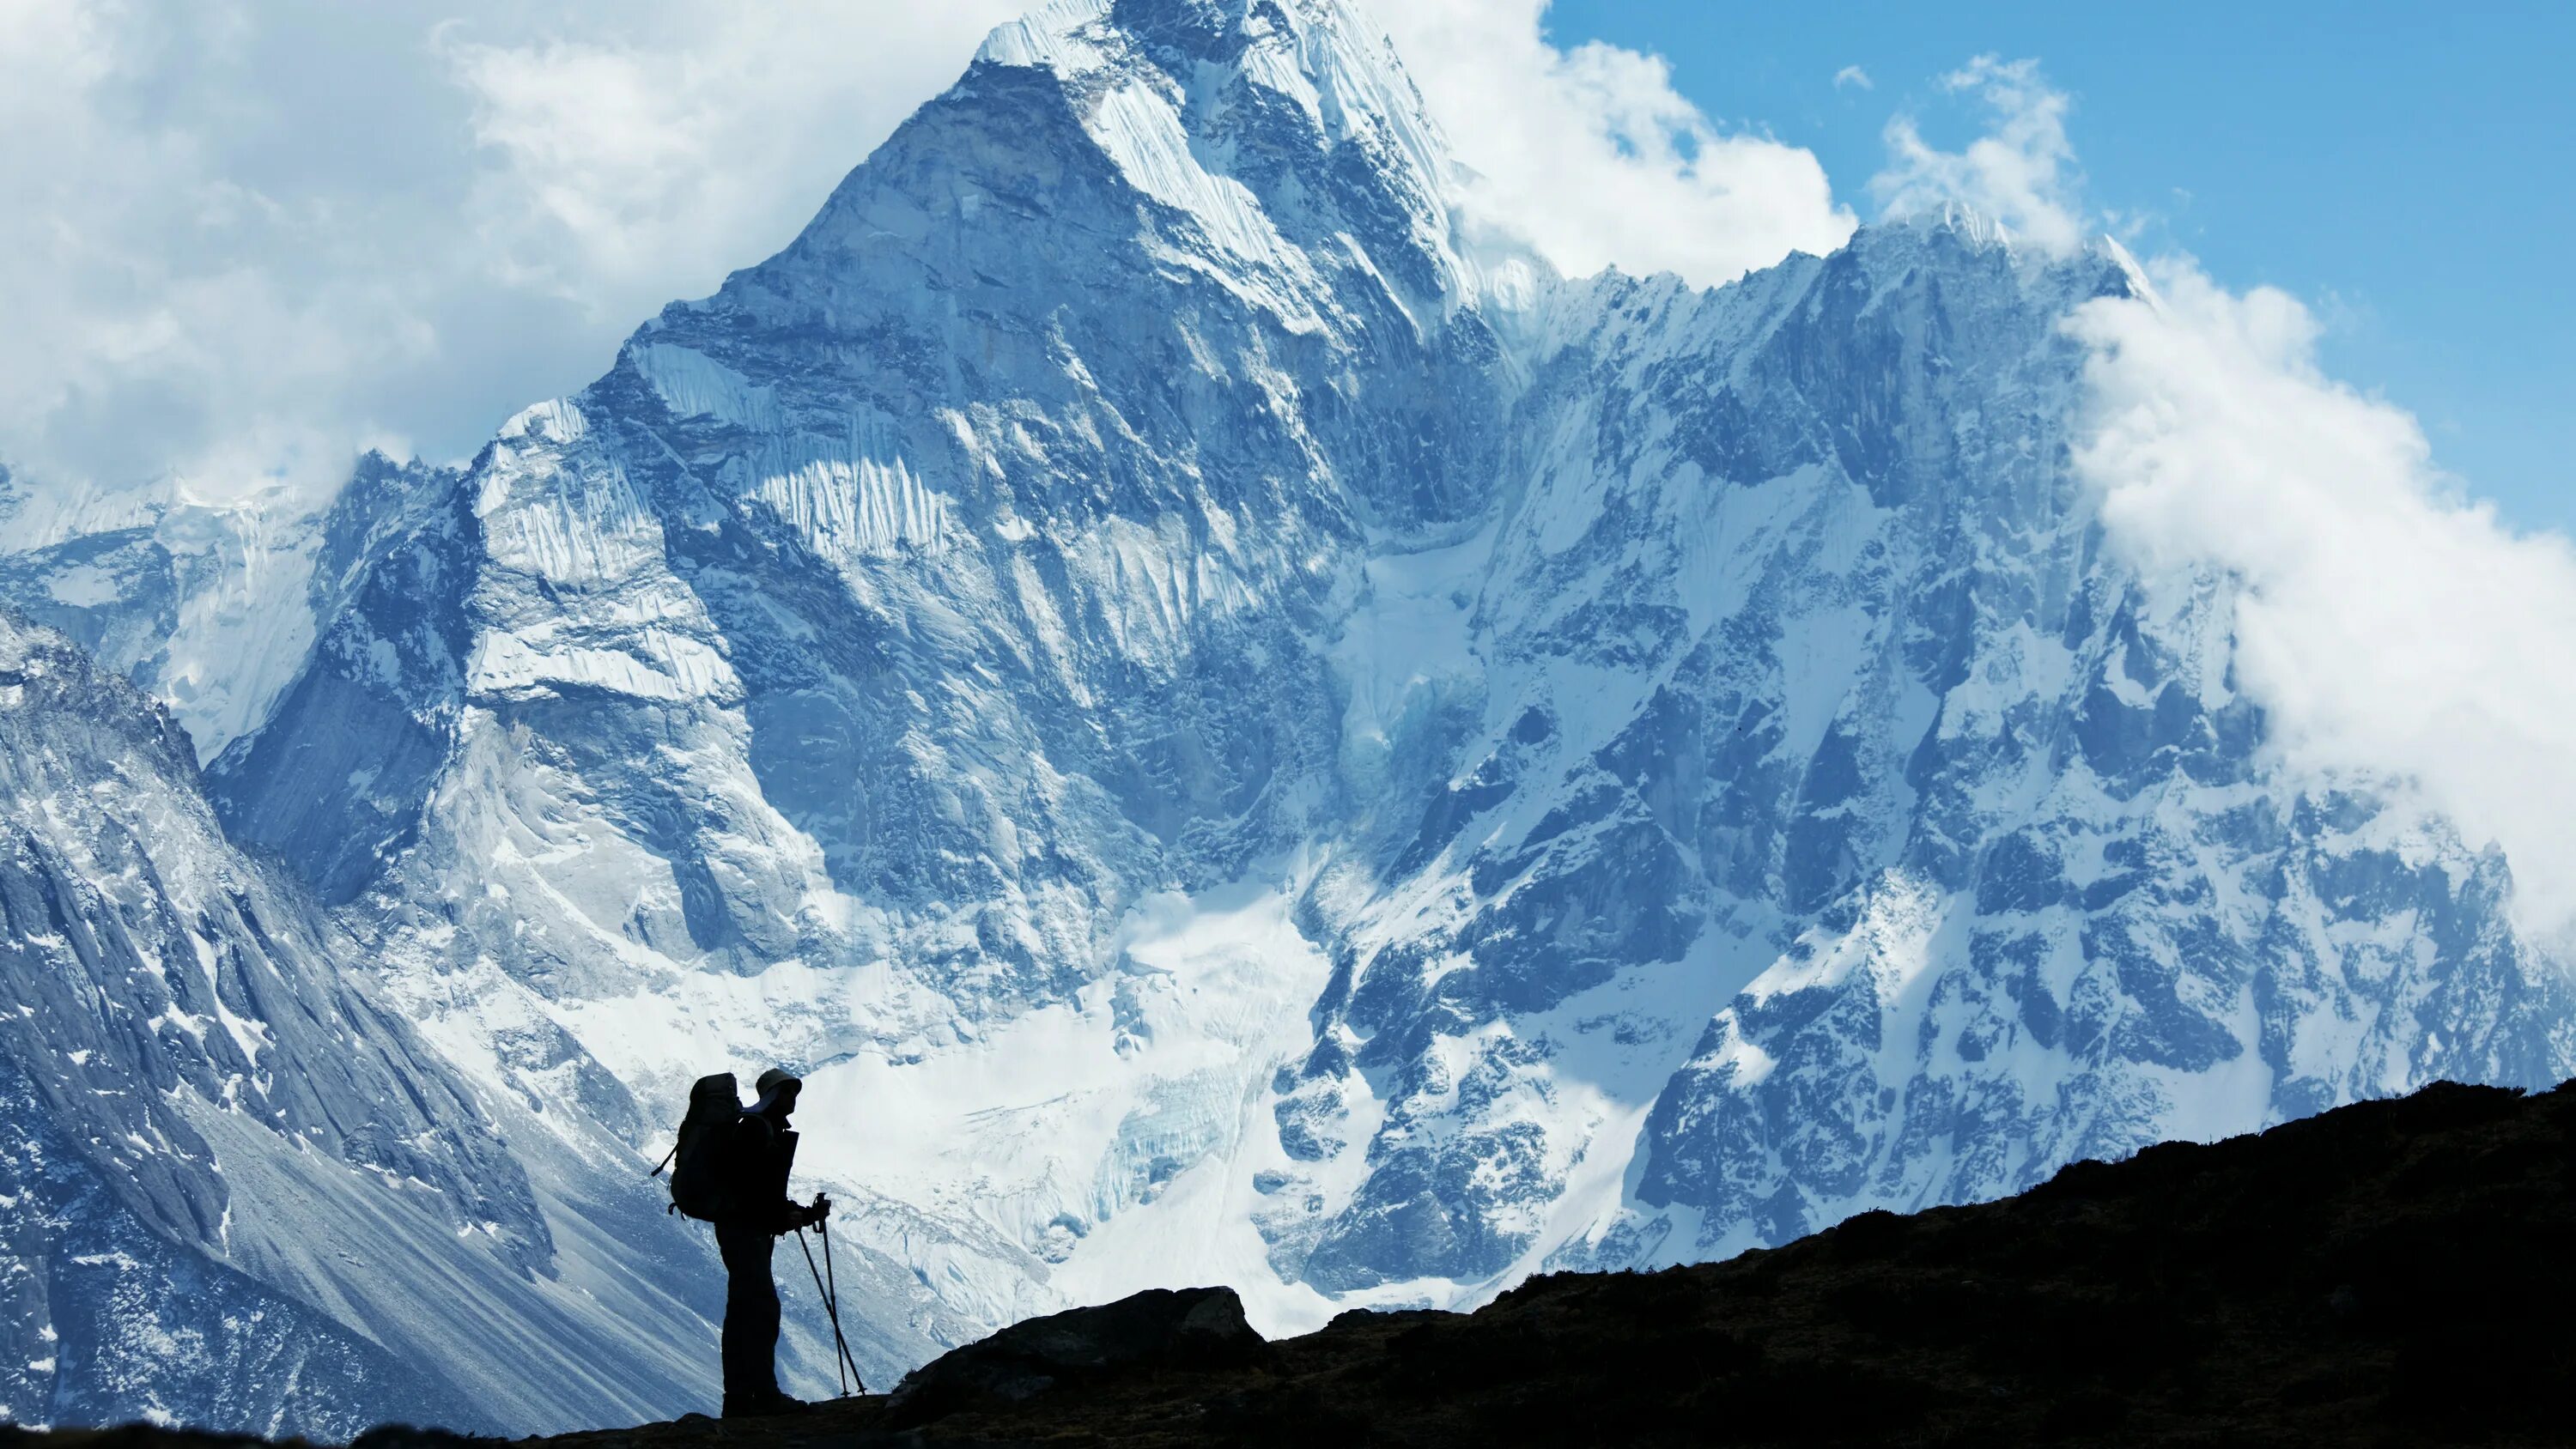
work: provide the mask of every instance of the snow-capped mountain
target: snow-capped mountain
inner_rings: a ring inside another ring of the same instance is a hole
[[[1433,1274],[1475,1284],[1549,1267],[1668,1262],[1783,1241],[1874,1206],[1902,1210],[2018,1192],[2070,1161],[2239,1131],[2437,1079],[2551,1083],[2569,1074],[2576,1023],[2566,970],[2513,937],[2503,859],[2466,850],[2444,825],[2383,810],[2361,782],[2289,778],[2267,758],[2264,719],[2231,672],[2232,580],[2141,576],[2120,562],[2068,460],[2083,354],[2057,325],[2073,308],[2145,285],[2114,245],[2063,263],[2025,256],[1976,218],[1954,214],[1865,230],[1833,258],[1798,258],[1715,294],[1612,277],[1558,294],[1513,424],[1512,486],[1453,636],[1480,707],[1387,887],[1355,911],[1316,1051],[1279,1107],[1281,1125],[1323,1146],[1367,1135],[1369,1172],[1346,1202],[1327,1197],[1302,1270],[1311,1283],[1361,1285]]]
[[[1488,518],[1515,362],[1478,300],[1533,280],[1527,264],[1473,265],[1451,242],[1437,142],[1392,57],[1341,11],[1120,15],[1074,6],[1000,32],[960,87],[928,106],[845,184],[787,252],[647,324],[594,389],[522,413],[462,479],[356,491],[329,532],[369,542],[355,572],[328,558],[319,572],[345,599],[276,716],[213,767],[230,825],[349,907],[430,1039],[492,1084],[578,1100],[609,1133],[642,1144],[711,1064],[815,1063],[808,1164],[833,1172],[888,1257],[923,1268],[951,1307],[987,1324],[1079,1294],[1076,1241],[1264,1120],[1249,1098],[1312,1043],[1306,1021],[1329,968],[1290,918],[1316,864],[1339,857],[1360,794],[1342,773],[1339,645],[1380,552],[1447,542]]]
[[[310,537],[310,652],[207,774],[230,838],[302,878],[383,995],[542,1197],[577,1162],[604,1239],[701,1072],[786,1061],[806,1070],[804,1170],[843,1202],[877,1374],[1009,1318],[1158,1285],[1232,1282],[1273,1332],[1358,1304],[1471,1304],[1539,1267],[1663,1264],[1783,1240],[1855,1212],[2006,1194],[2076,1158],[2243,1129],[2442,1077],[2536,1084],[2576,1071],[2567,969],[2513,933],[2506,865],[2353,780],[2291,776],[2231,671],[2232,580],[2141,574],[2110,541],[2069,458],[2085,360],[2069,312],[2146,285],[2114,246],[2052,258],[1963,213],[1896,220],[1713,292],[1614,274],[1573,281],[1458,225],[1454,163],[1385,42],[1341,0],[1071,0],[996,33],[967,74],[854,171],[786,251],[646,323],[590,389],[522,412],[461,472],[370,461]]]

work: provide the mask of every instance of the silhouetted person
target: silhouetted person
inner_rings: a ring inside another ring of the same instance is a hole
[[[736,1124],[727,1164],[741,1176],[729,1200],[741,1205],[715,1224],[715,1237],[729,1278],[721,1344],[725,1417],[790,1413],[808,1406],[780,1392],[775,1379],[775,1352],[780,1330],[780,1302],[772,1274],[772,1255],[779,1235],[823,1221],[831,1204],[819,1193],[811,1206],[795,1203],[786,1192],[798,1135],[788,1126],[802,1081],[774,1067],[756,1079],[757,1102]]]

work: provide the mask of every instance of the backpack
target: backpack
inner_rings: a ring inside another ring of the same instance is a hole
[[[676,1143],[664,1162],[670,1166],[670,1211],[710,1223],[730,1216],[738,1174],[726,1160],[743,1114],[734,1077],[730,1072],[701,1077],[692,1087],[688,1107],[678,1131]]]

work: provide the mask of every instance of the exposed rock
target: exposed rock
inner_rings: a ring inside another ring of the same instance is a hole
[[[908,1374],[889,1399],[886,1421],[893,1428],[919,1424],[985,1402],[1016,1403],[1053,1388],[1083,1384],[1114,1370],[1145,1368],[1212,1370],[1240,1368],[1261,1361],[1269,1345],[1248,1325],[1237,1293],[1224,1287],[1181,1290],[1148,1290],[1107,1305],[1075,1309],[1013,1325],[983,1341],[956,1350]]]

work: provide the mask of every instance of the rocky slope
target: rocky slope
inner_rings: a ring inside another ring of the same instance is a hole
[[[1473,1314],[1351,1312],[1308,1336],[1267,1344],[1248,1334],[1229,1294],[1155,1295],[1030,1325],[927,1366],[893,1395],[846,1401],[791,1420],[678,1423],[535,1442],[561,1449],[678,1449],[887,1443],[1010,1445],[1359,1444],[1417,1446],[1516,1444],[2545,1444],[2565,1441],[2561,1381],[2576,1344],[2563,1308],[2576,1284],[2576,1088],[2535,1095],[2445,1084],[2210,1145],[2165,1144],[2120,1163],[2081,1162],[2015,1199],[1904,1216],[1874,1211],[1799,1243],[1717,1264],[1638,1274],[1560,1274],[1534,1279]],[[132,1433],[97,1440],[37,1439],[47,1449],[175,1449],[174,1435]]]

